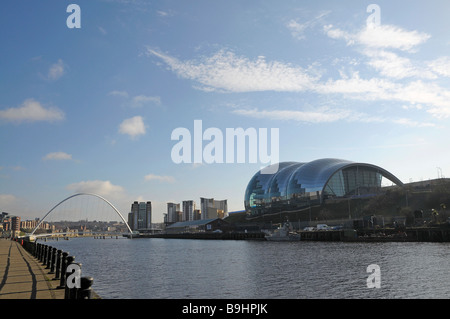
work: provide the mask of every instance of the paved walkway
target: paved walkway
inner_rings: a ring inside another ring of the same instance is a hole
[[[59,284],[59,280],[53,280],[54,275],[49,275],[47,269],[35,258],[24,249],[19,242],[12,241],[8,239],[0,239],[0,299],[64,299],[64,289],[55,289]]]

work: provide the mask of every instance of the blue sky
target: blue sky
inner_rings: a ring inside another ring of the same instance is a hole
[[[107,198],[125,215],[134,200],[153,201],[153,222],[162,221],[167,202],[194,199],[198,206],[200,197],[227,199],[230,211],[243,209],[243,197],[248,181],[264,163],[174,163],[170,153],[176,142],[170,137],[175,128],[185,128],[194,133],[194,120],[202,120],[203,129],[216,128],[225,133],[226,128],[279,128],[279,161],[305,161],[333,157],[374,164],[385,168],[405,182],[424,180],[450,174],[450,150],[448,146],[450,106],[450,26],[448,1],[143,1],[136,0],[3,1],[0,21],[0,209],[27,218],[41,217],[59,201],[76,192],[94,192]],[[66,22],[70,14],[65,10],[72,2],[80,6],[81,28],[68,28]],[[366,11],[370,4],[377,4],[380,19],[371,24],[367,21],[376,11]]]

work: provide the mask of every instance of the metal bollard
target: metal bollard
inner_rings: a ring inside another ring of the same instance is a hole
[[[37,242],[35,241],[36,242],[32,243],[32,256],[35,257],[36,257],[37,246]]]
[[[78,290],[77,295],[77,299],[92,299],[92,294],[93,296],[91,285],[92,287],[93,281],[93,277],[81,277],[81,288]]]
[[[42,260],[41,261],[44,266],[46,264],[47,250],[48,246],[46,245],[44,245],[43,250],[42,256]]]
[[[65,289],[65,295],[64,299],[76,299],[76,294],[77,290],[76,287],[68,287],[73,284],[71,281],[70,285],[68,280],[70,275],[71,275],[75,272],[71,270],[69,270],[69,266],[73,264],[78,265],[79,268],[81,268],[81,264],[73,262],[75,261],[75,257],[73,256],[68,256],[67,259],[67,265],[65,275],[66,280]]]
[[[65,288],[66,271],[67,265],[67,261],[68,253],[66,252],[62,252],[61,265],[60,282],[60,286],[59,284],[58,288]]]
[[[44,245],[40,243],[39,246],[39,252],[37,257],[38,261],[41,261],[42,252],[43,246]]]
[[[40,245],[39,250],[38,260],[41,261],[42,261],[43,252],[44,246],[41,242],[39,245]]]
[[[54,279],[60,279],[61,265],[61,260],[62,250],[57,250],[56,261],[56,268],[55,275]]]
[[[53,247],[51,246],[49,246],[47,252],[46,264],[46,268],[44,269],[50,269],[50,267],[52,259],[52,251]]]
[[[51,254],[52,256],[50,265],[50,269],[49,274],[54,274],[55,272],[55,267],[57,255],[57,248],[53,247],[55,248],[52,248],[52,252]]]

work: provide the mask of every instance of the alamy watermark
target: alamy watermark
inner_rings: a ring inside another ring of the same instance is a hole
[[[71,29],[76,28],[81,28],[81,9],[79,5],[75,4],[71,4],[67,6],[66,12],[71,14],[67,17],[66,22],[67,27]]]
[[[71,274],[67,276],[66,280],[66,284],[69,289],[76,288],[81,288],[81,266],[75,263],[73,263],[68,265],[66,270],[66,274],[72,272]]]
[[[381,22],[381,9],[379,5],[375,4],[371,4],[366,8],[367,13],[371,13],[367,19],[366,22],[368,27],[376,27],[380,26]]]
[[[264,167],[261,171],[262,174],[272,174],[278,172],[279,152],[279,128],[270,128],[270,154],[269,149],[268,128],[256,128],[225,128],[225,135],[220,128],[210,127],[203,131],[203,124],[202,120],[194,120],[193,135],[189,129],[182,127],[177,128],[172,131],[171,140],[175,140],[180,141],[172,147],[171,154],[171,158],[174,163],[184,163],[205,164],[220,163],[260,163],[266,165],[271,165]],[[204,145],[205,141],[209,142]]]
[[[366,271],[370,274],[367,279],[367,288],[381,288],[381,272],[380,267],[376,264],[372,264],[367,267]]]

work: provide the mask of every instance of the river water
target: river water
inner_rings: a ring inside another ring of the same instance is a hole
[[[180,299],[294,299],[301,298],[340,299],[431,298],[450,299],[450,243],[359,243],[327,242],[277,242],[234,240],[134,239],[114,239],[76,238],[71,240],[47,241],[47,245],[66,251],[75,256],[75,261],[82,263],[82,276],[92,276],[94,280],[93,288],[103,299],[153,299],[157,298]],[[379,274],[380,288],[368,288],[367,279]],[[379,273],[369,272],[367,267],[374,264],[379,266]]]

